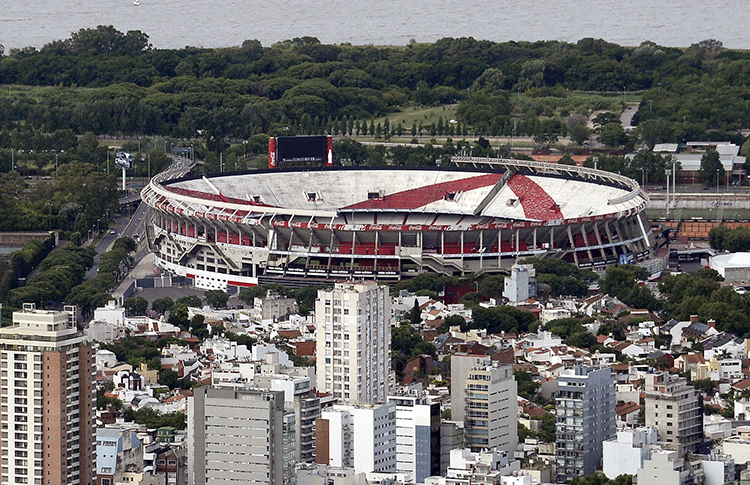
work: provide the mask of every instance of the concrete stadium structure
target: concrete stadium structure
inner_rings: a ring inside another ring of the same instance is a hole
[[[154,210],[146,234],[157,265],[170,273],[193,278],[197,288],[230,290],[265,282],[276,276],[327,279],[357,278],[398,279],[429,271],[451,275],[505,271],[520,257],[562,258],[584,268],[647,259],[653,246],[650,229],[643,212],[648,200],[636,181],[620,175],[587,168],[528,161],[455,157],[451,168],[363,167],[275,170],[170,179],[157,175],[142,192],[142,199]]]

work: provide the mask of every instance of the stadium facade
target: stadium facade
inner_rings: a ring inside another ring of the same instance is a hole
[[[361,278],[395,280],[429,271],[450,275],[505,271],[521,257],[560,258],[584,268],[596,268],[615,263],[639,261],[648,258],[653,247],[652,234],[644,213],[647,198],[636,181],[617,174],[587,168],[528,161],[455,157],[453,167],[421,169],[411,167],[282,169],[170,179],[165,173],[155,177],[142,192],[142,199],[153,209],[146,236],[157,266],[171,273],[192,278],[197,288],[230,290],[261,283],[273,277],[329,279]]]

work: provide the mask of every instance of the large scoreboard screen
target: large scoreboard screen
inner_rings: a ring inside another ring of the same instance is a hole
[[[269,168],[272,169],[279,167],[309,167],[332,166],[332,137],[328,136],[296,136],[292,137],[269,138]]]

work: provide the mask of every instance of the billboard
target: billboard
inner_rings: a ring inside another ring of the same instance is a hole
[[[122,168],[127,169],[132,169],[133,165],[133,155],[129,153],[125,152],[116,152],[115,159],[115,165]]]
[[[269,139],[269,169],[280,167],[315,167],[326,166],[330,167],[333,165],[332,150],[332,137],[328,136],[297,136],[293,137],[281,137]]]

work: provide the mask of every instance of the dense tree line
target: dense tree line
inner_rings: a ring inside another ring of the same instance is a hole
[[[587,296],[589,291],[589,285],[597,281],[597,275],[593,271],[580,269],[574,264],[558,259],[553,259],[543,260],[536,258],[528,258],[522,261],[523,264],[533,264],[536,272],[536,278],[541,290],[544,289],[542,285],[548,286],[551,294],[555,296],[566,295],[571,295],[581,297]]]
[[[51,252],[40,264],[40,272],[29,279],[26,285],[12,290],[8,293],[6,301],[9,307],[20,308],[23,303],[36,303],[38,307],[44,307],[59,302],[69,295],[71,290],[83,281],[86,271],[92,267],[95,251],[92,247],[78,247],[74,245],[68,245]]]
[[[98,271],[96,275],[72,289],[65,299],[67,303],[77,305],[84,316],[92,315],[94,309],[105,305],[111,298],[111,291],[124,273],[131,267],[134,261],[130,255],[136,248],[135,242],[130,237],[121,237],[114,241],[112,248],[101,256],[98,266]]]
[[[43,242],[32,240],[27,241],[21,249],[12,253],[6,258],[0,258],[0,302],[4,299],[7,292],[16,286],[17,282],[20,278],[26,278],[31,272],[49,253],[54,247],[54,238],[51,237]]]
[[[647,142],[718,136],[749,126],[750,53],[725,49],[717,42],[700,42],[687,49],[669,48],[646,42],[633,49],[590,38],[571,43],[554,41],[501,43],[464,38],[445,38],[434,43],[392,47],[326,45],[311,37],[296,38],[267,47],[252,39],[238,47],[215,49],[152,49],[144,32],[121,33],[110,26],[77,31],[69,39],[53,42],[41,48],[14,49],[0,60],[0,84],[46,87],[53,89],[12,89],[0,98],[0,123],[6,129],[105,133],[167,135],[219,141],[225,137],[246,139],[255,134],[339,133],[351,135],[418,131],[407,126],[374,126],[371,120],[412,104],[428,106],[459,102],[457,126],[445,120],[419,131],[459,136],[471,131],[493,135],[525,134],[548,140],[574,129],[583,132],[575,116],[595,110],[619,111],[631,90],[640,93],[644,101],[634,121],[643,126],[640,135]],[[612,145],[621,143],[625,135],[602,123],[604,141]],[[571,96],[573,91],[601,92],[584,98]]]
[[[715,270],[703,269],[696,272],[682,274],[677,276],[669,275],[663,277],[659,283],[659,290],[666,299],[663,304],[662,317],[672,318],[682,321],[688,320],[691,315],[698,315],[700,321],[705,322],[710,319],[715,319],[717,329],[733,333],[739,336],[746,336],[750,330],[750,297],[746,294],[741,296],[731,288],[720,284],[722,278]]]
[[[563,318],[550,321],[545,325],[545,329],[550,331],[553,334],[562,338],[565,344],[581,348],[590,348],[598,343],[595,336],[584,327],[584,323],[588,323],[594,319],[588,319],[584,320],[576,318]]]
[[[645,308],[649,310],[654,310],[658,307],[658,302],[649,288],[643,285],[650,275],[645,268],[633,265],[619,265],[617,266],[610,266],[606,269],[604,277],[600,280],[600,288],[601,292],[614,296],[627,305],[636,308]]]
[[[738,227],[733,229],[722,225],[714,228],[709,231],[709,243],[713,249],[722,250],[732,252],[745,252],[750,251],[750,229],[743,227]]]
[[[102,171],[97,171],[95,165],[75,161],[59,167],[53,180],[36,182],[32,185],[23,180],[17,172],[0,173],[0,230],[5,231],[27,230],[34,231],[56,229],[68,233],[77,232],[86,236],[91,228],[103,220],[106,224],[105,214],[114,215],[118,207],[118,199],[117,180],[115,175],[108,175]]]

